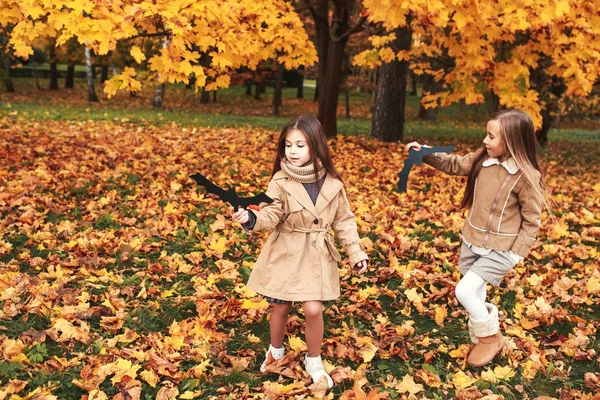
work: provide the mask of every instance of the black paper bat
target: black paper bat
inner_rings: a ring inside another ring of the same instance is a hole
[[[405,160],[403,168],[399,173],[398,192],[406,192],[407,188],[408,175],[410,171],[414,165],[421,165],[423,162],[423,157],[426,155],[432,154],[437,152],[450,153],[455,146],[442,147],[440,146],[428,147],[422,146],[419,151],[412,149],[409,150],[409,157]]]
[[[272,203],[274,200],[264,193],[261,193],[255,196],[246,198],[242,198],[238,196],[234,189],[230,188],[225,190],[217,186],[205,177],[199,173],[196,173],[189,176],[197,182],[197,184],[202,186],[206,189],[207,193],[215,194],[222,200],[231,204],[236,210],[240,207],[246,208],[250,205],[258,205],[261,203]]]

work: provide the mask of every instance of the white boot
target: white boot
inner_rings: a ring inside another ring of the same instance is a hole
[[[265,359],[261,365],[260,370],[263,374],[266,370],[266,366],[282,358],[285,354],[285,349],[284,347],[278,348],[276,348],[271,345],[269,345],[269,347],[266,353],[265,358]]]
[[[327,384],[327,388],[330,389],[333,387],[333,381],[331,377],[327,374],[323,366],[321,356],[314,357],[310,357],[306,354],[304,362],[305,368],[307,372],[311,377],[314,383],[318,382],[323,376],[326,378]]]

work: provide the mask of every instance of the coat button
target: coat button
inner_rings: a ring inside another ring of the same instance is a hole
[[[318,224],[319,220],[317,219],[315,219],[314,222],[314,224]]]
[[[316,241],[314,241],[310,244],[314,247],[316,247]]]

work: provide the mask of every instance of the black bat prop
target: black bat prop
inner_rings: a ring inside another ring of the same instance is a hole
[[[205,177],[199,173],[196,173],[189,176],[197,182],[197,184],[202,186],[206,189],[207,193],[215,194],[222,200],[231,204],[236,210],[240,207],[246,208],[250,205],[258,205],[261,203],[273,203],[272,199],[264,193],[261,193],[255,196],[246,198],[242,198],[238,196],[234,189],[232,188],[225,190],[217,186]]]
[[[422,146],[419,151],[412,149],[409,150],[409,157],[405,160],[403,168],[399,173],[398,192],[406,192],[407,188],[408,175],[410,171],[414,165],[421,165],[423,162],[423,158],[424,156],[438,152],[448,153],[452,152],[452,151],[455,146],[441,147],[442,146],[428,147]]]

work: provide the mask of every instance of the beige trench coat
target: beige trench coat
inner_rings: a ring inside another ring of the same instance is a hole
[[[256,213],[256,223],[252,231],[273,231],[260,254],[248,281],[248,288],[266,296],[287,301],[332,300],[340,296],[340,288],[337,262],[341,261],[340,253],[336,250],[331,230],[349,255],[351,265],[368,258],[360,244],[355,218],[350,208],[342,182],[328,174],[314,205],[302,183],[294,181],[279,170],[270,181],[267,193],[274,201]]]

